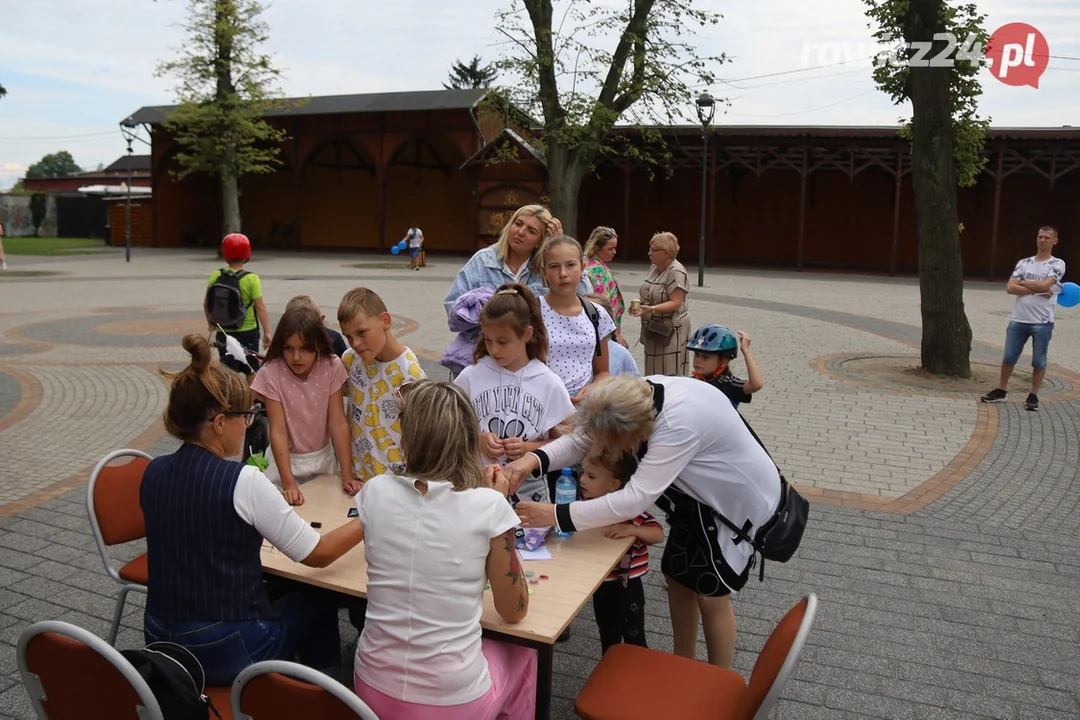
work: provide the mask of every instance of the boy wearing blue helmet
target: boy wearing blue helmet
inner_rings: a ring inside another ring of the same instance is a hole
[[[750,403],[752,394],[764,387],[763,379],[750,350],[750,336],[741,330],[736,334],[723,325],[707,324],[697,329],[686,347],[693,353],[693,377],[709,383],[721,390],[737,409],[739,403]],[[748,377],[744,380],[732,374],[729,367],[730,361],[736,357],[741,347]]]

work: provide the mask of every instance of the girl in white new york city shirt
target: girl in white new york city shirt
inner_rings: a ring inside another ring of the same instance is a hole
[[[464,369],[455,381],[469,396],[480,424],[482,454],[487,461],[504,464],[542,447],[556,435],[555,430],[573,411],[570,397],[560,377],[546,366],[548,339],[537,298],[525,285],[511,283],[501,286],[482,309],[480,321],[482,335],[474,354],[474,364]],[[524,484],[517,492],[519,499],[536,501],[535,497],[550,498],[546,482],[541,478]]]

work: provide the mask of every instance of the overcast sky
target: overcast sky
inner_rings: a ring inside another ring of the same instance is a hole
[[[170,57],[181,39],[187,0],[11,0],[5,4],[0,30],[0,82],[9,92],[0,102],[0,189],[9,187],[43,154],[67,149],[85,170],[110,163],[126,151],[117,123],[139,107],[173,102],[169,81],[152,76],[156,61]],[[892,125],[905,113],[875,88],[865,63],[835,64],[846,59],[862,57],[871,40],[861,0],[820,0],[806,3],[783,0],[732,1],[696,0],[696,5],[724,13],[724,20],[702,32],[697,45],[703,54],[726,52],[732,59],[719,73],[727,82],[708,89],[732,102],[717,123],[777,125]],[[494,15],[508,0],[278,0],[264,13],[271,33],[267,48],[284,72],[281,88],[291,96],[439,89],[453,60],[479,54],[488,61],[502,53]],[[1043,31],[1053,57],[1037,88],[1007,86],[984,70],[981,110],[998,126],[1080,126],[1080,0],[977,0],[989,32],[1008,22],[1027,22]],[[847,42],[846,49],[835,46],[824,59],[806,52],[807,43]],[[832,65],[799,71],[807,61]],[[567,2],[556,0],[556,11]]]

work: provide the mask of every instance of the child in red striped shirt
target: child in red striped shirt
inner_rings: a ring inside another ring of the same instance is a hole
[[[646,647],[643,577],[648,570],[649,551],[647,547],[663,540],[663,528],[651,514],[643,512],[632,520],[606,528],[605,535],[611,538],[637,538],[618,565],[595,592],[593,598],[594,613],[600,634],[603,652],[613,645],[621,642]],[[632,454],[594,450],[583,459],[583,472],[579,483],[582,499],[597,498],[620,489],[627,483],[636,469],[637,462]]]

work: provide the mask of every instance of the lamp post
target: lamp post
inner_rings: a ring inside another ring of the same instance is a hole
[[[126,212],[125,235],[125,258],[126,262],[130,263],[131,257],[131,194],[132,172],[132,161],[133,149],[132,145],[135,138],[134,134],[128,126],[122,124],[121,129],[123,136],[127,143],[127,152],[128,162],[126,183],[124,183],[126,194]]]
[[[703,92],[698,97],[696,101],[697,114],[702,126],[702,136],[703,144],[702,167],[701,216],[698,267],[698,287],[703,287],[706,232],[706,223],[708,151],[709,127],[713,119],[715,110],[715,100],[709,93]]]

